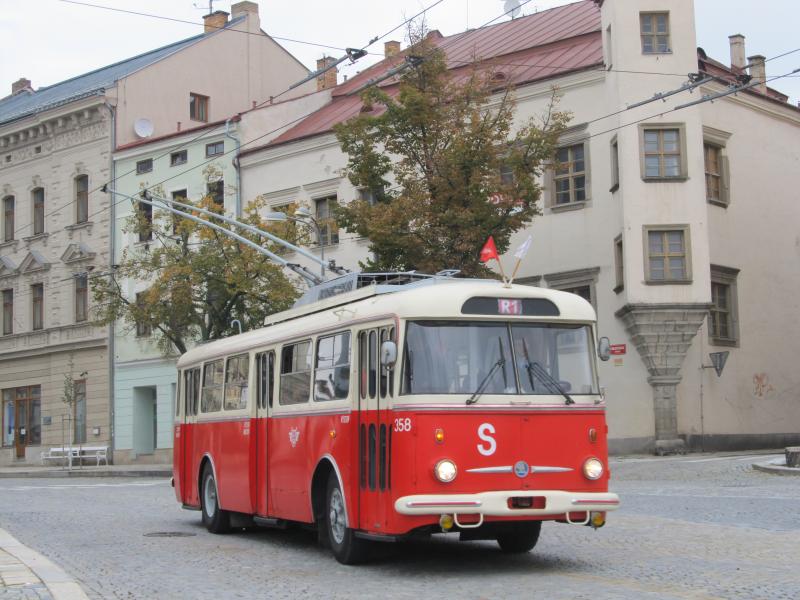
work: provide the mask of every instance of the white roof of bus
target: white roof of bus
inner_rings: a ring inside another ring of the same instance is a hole
[[[362,323],[365,319],[398,316],[405,319],[445,319],[458,318],[476,320],[487,319],[541,321],[595,322],[596,315],[591,304],[576,294],[524,285],[503,286],[501,281],[439,278],[428,280],[422,285],[397,286],[389,293],[376,293],[365,296],[363,288],[351,294],[357,298],[352,302],[344,301],[349,294],[343,295],[338,303],[322,302],[320,311],[198,346],[185,353],[178,361],[178,368],[270,345],[289,338],[300,339],[320,332],[349,327],[354,320]],[[462,304],[472,297],[523,298],[538,298],[550,300],[559,308],[559,316],[461,315]]]

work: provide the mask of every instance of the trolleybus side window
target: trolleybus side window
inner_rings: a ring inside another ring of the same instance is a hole
[[[315,371],[314,396],[314,401],[323,401],[341,399],[347,399],[349,392],[350,362],[350,332],[344,332],[319,338],[317,344]]]
[[[377,335],[375,330],[369,332],[368,365],[368,392],[370,398],[375,398],[377,390],[377,352],[376,348],[377,344]]]
[[[311,385],[312,357],[312,348],[310,340],[284,346],[281,355],[281,372],[279,401],[281,405],[288,405],[305,403],[309,401]]]
[[[379,365],[380,379],[380,397],[384,398],[393,396],[393,369],[386,369]],[[394,339],[394,327],[385,327],[380,330],[380,343],[379,348],[383,346],[383,342]]]
[[[205,413],[221,411],[222,406],[222,399],[224,375],[224,367],[223,360],[219,359],[205,364],[203,376],[203,384],[201,396],[201,412]]]
[[[228,358],[226,362],[225,389],[224,393],[225,397],[224,406],[225,410],[234,410],[247,408],[248,398],[249,354],[243,354]]]
[[[274,351],[259,353],[256,357],[257,367],[257,381],[258,405],[262,410],[268,407],[272,407],[272,401],[274,374]]]
[[[184,371],[184,383],[183,387],[184,391],[185,405],[184,409],[186,416],[193,416],[197,414],[199,395],[200,372],[200,368],[192,368]]]

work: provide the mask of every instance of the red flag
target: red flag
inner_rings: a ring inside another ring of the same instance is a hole
[[[479,260],[485,263],[493,259],[499,261],[499,256],[492,236],[489,236],[481,251]]]

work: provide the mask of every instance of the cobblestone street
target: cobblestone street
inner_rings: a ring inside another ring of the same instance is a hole
[[[312,533],[298,529],[285,531],[262,530],[214,537],[201,527],[199,513],[180,510],[168,482],[162,479],[0,479],[0,526],[20,542],[41,553],[76,579],[90,598],[336,598],[369,597],[417,598],[433,596],[467,598],[796,598],[800,583],[797,561],[800,550],[800,523],[797,518],[800,478],[775,476],[752,470],[751,463],[766,456],[693,455],[667,458],[625,458],[612,461],[612,490],[620,494],[622,506],[602,529],[545,523],[538,547],[528,555],[507,557],[491,542],[460,543],[438,535],[430,542],[381,547],[381,555],[365,566],[344,567],[318,546]],[[23,591],[6,582],[3,598],[47,598],[39,587]]]

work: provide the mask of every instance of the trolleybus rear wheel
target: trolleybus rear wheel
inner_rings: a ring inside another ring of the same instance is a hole
[[[217,485],[211,467],[206,464],[201,481],[201,488],[200,492],[202,511],[202,521],[210,533],[224,533],[230,530],[230,512],[220,509],[218,498]]]
[[[353,529],[347,527],[346,518],[346,507],[343,495],[337,477],[332,473],[327,484],[325,524],[331,549],[337,561],[343,564],[354,564],[363,561],[366,556],[367,542],[356,537]]]
[[[520,522],[509,524],[509,529],[501,534],[497,535],[497,542],[503,552],[510,553],[526,553],[533,549],[537,543],[540,534],[541,526],[541,521],[534,521],[532,522]]]

